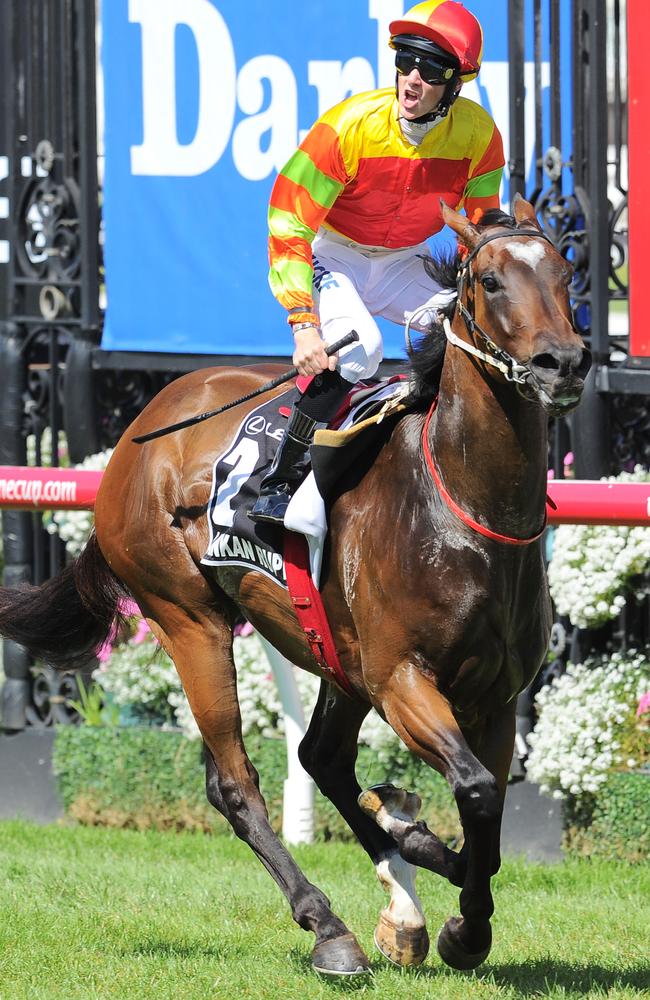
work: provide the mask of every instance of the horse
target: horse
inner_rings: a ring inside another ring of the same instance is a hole
[[[320,591],[350,691],[322,676],[319,695],[300,753],[301,763],[349,824],[391,896],[376,925],[375,942],[386,957],[403,966],[422,963],[430,945],[413,876],[422,867],[458,886],[460,916],[448,917],[436,941],[440,958],[454,969],[475,969],[491,948],[491,878],[499,869],[500,824],[514,742],[516,698],[537,673],[546,653],[552,617],[543,560],[549,419],[578,405],[591,355],[573,327],[569,291],[573,269],[543,234],[530,203],[517,196],[512,215],[493,210],[475,223],[442,203],[443,219],[458,237],[458,252],[427,262],[431,274],[458,293],[438,325],[412,350],[408,404],[397,419],[385,421],[383,437],[364,462],[345,472],[331,507]],[[206,509],[211,487],[211,455],[227,446],[242,418],[242,407],[140,447],[131,440],[169,422],[218,407],[262,385],[277,366],[197,370],[169,384],[144,409],[117,443],[96,499],[94,532],[79,558],[43,586],[0,589],[0,632],[56,667],[70,669],[86,662],[115,625],[123,597],[135,599],[158,640],[175,663],[205,746],[207,797],[278,883],[299,926],[315,934],[311,964],[320,973],[349,977],[369,971],[369,959],[321,890],[309,882],[270,825],[257,774],[243,744],[231,631],[242,615],[297,667],[321,673],[284,588],[257,571],[201,565],[207,542]],[[419,796],[387,783],[362,790],[355,777],[358,732],[371,707],[387,721],[410,751],[444,776],[453,791],[463,831],[463,846],[452,850],[418,819]]]

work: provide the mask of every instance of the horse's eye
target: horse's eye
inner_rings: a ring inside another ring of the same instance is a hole
[[[494,276],[490,274],[488,274],[481,277],[480,282],[484,290],[489,293],[496,292],[500,287],[498,282]]]

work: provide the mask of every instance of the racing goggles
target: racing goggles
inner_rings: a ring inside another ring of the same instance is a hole
[[[399,74],[408,76],[416,67],[423,81],[431,85],[447,85],[455,74],[453,67],[445,66],[433,58],[410,51],[404,50],[397,50],[395,56],[395,65]]]

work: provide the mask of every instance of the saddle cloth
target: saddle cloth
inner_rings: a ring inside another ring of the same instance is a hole
[[[290,408],[299,396],[298,390],[293,387],[247,413],[239,426],[229,446],[215,462],[208,511],[210,541],[201,562],[210,566],[239,566],[260,572],[281,586],[287,587],[284,557],[284,528],[253,522],[247,515],[257,497],[261,481],[271,464],[284,430]],[[292,499],[285,519],[286,528],[305,536],[308,543],[312,578],[317,589],[319,583],[323,548],[327,530],[326,501],[342,471],[349,466],[362,446],[360,434],[377,425],[388,415],[403,410],[401,401],[407,390],[407,380],[398,376],[372,385],[361,383],[354,388],[335,420],[337,430],[317,430],[311,452],[318,459]]]

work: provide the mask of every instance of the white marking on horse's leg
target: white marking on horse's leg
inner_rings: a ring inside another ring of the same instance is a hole
[[[421,798],[415,793],[407,791],[388,784],[374,786],[361,793],[358,800],[361,808],[374,819],[381,828],[391,835],[402,834],[413,824],[421,807]]]
[[[398,851],[383,860],[376,867],[377,876],[383,887],[389,892],[391,897],[390,902],[385,911],[396,926],[404,928],[419,928],[425,926],[425,919],[421,903],[416,891],[415,884],[417,869],[402,858]]]

